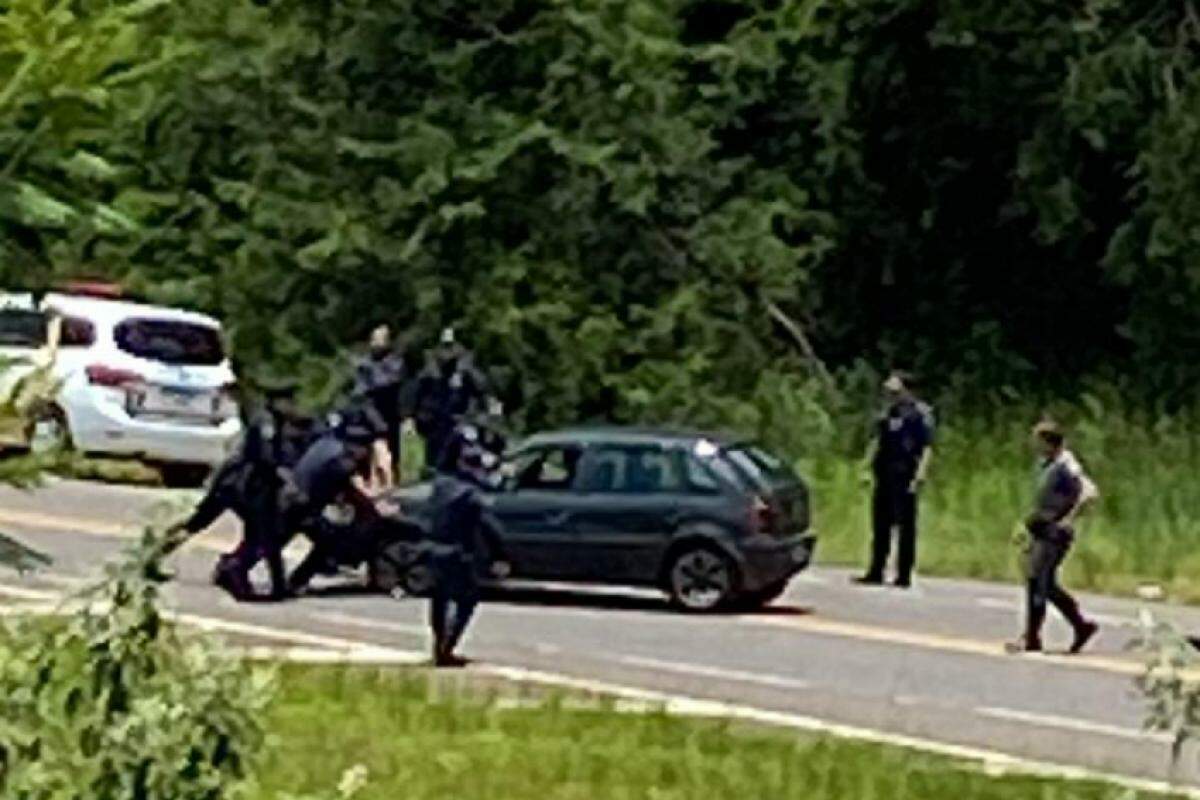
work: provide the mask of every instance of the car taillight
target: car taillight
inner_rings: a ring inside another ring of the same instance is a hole
[[[129,370],[100,365],[90,365],[85,371],[90,385],[114,388],[121,388],[142,383],[144,379],[139,373]]]
[[[775,526],[775,515],[773,507],[762,498],[756,495],[752,500],[750,509],[751,529],[756,533],[769,533],[773,531]]]

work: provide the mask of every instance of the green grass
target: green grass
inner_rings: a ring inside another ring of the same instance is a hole
[[[282,672],[282,691],[268,724],[277,736],[266,757],[258,799],[334,784],[345,770],[361,764],[369,770],[370,780],[362,800],[449,798],[456,800],[587,800],[631,798],[706,800],[710,798],[826,800],[983,799],[1123,798],[1136,796],[1104,784],[1049,780],[1023,776],[991,777],[972,764],[899,749],[830,738],[649,713],[622,713],[599,702],[580,703],[557,698],[539,698],[529,690],[495,689],[489,695],[400,670],[289,667]]]

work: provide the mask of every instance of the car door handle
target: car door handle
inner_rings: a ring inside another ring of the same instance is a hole
[[[553,525],[564,525],[568,523],[570,519],[570,513],[565,511],[559,511],[555,512],[548,512],[545,517],[547,522]]]

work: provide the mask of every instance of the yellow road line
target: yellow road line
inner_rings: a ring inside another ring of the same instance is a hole
[[[1003,659],[1022,664],[1045,664],[1106,672],[1130,676],[1141,675],[1145,670],[1145,665],[1135,660],[1085,654],[1077,655],[1054,654],[1016,655],[1005,652],[1002,642],[930,633],[811,617],[784,618],[747,618],[746,624],[767,625],[795,630],[800,632],[874,642]],[[1188,679],[1200,679],[1200,670],[1192,670],[1183,674]]]
[[[0,509],[0,525],[20,529],[34,529],[42,532],[65,533],[113,538],[132,539],[140,538],[142,526],[135,524],[121,524],[74,516],[66,516],[26,511],[19,511]],[[237,535],[223,532],[215,534],[206,532],[193,537],[184,545],[182,549],[198,549],[219,553],[226,553],[238,544]],[[285,552],[292,552],[293,548],[289,547]]]
[[[1043,654],[1035,656],[1017,656],[1006,653],[1001,642],[841,621],[811,616],[791,617],[761,617],[743,618],[747,624],[773,626],[814,634],[1009,660],[1015,663],[1038,663],[1131,676],[1142,675],[1145,666],[1136,660],[1086,654],[1074,656]],[[26,529],[120,538],[135,538],[140,535],[138,527],[72,516],[0,509],[0,525]],[[227,535],[202,534],[184,546],[224,553],[235,544],[235,539]],[[1187,679],[1200,679],[1200,669],[1183,673]]]

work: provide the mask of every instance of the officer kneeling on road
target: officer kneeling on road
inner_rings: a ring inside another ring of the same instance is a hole
[[[316,574],[325,570],[335,563],[338,543],[337,536],[322,516],[329,506],[339,500],[351,506],[362,524],[372,524],[390,509],[385,503],[378,506],[364,476],[364,468],[371,463],[373,445],[378,441],[378,430],[351,420],[344,423],[315,442],[300,460],[292,474],[293,480],[284,490],[281,505],[283,509],[283,524],[288,532],[304,532],[312,543],[312,548],[290,577],[289,590],[293,593],[301,593]]]
[[[510,571],[500,540],[483,518],[486,500],[483,492],[490,486],[498,464],[497,456],[476,443],[468,442],[457,448],[457,458],[452,470],[441,472],[435,479],[433,489],[432,554],[435,580],[430,619],[433,638],[433,663],[439,667],[461,667],[467,662],[455,653],[479,602],[477,563],[480,555],[490,559],[492,576],[503,579]]]

